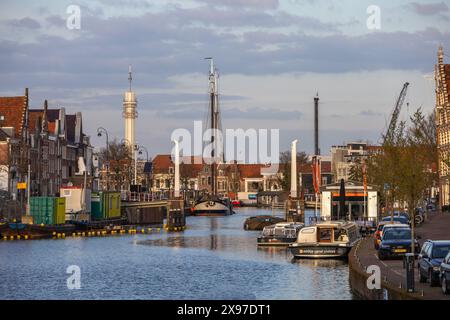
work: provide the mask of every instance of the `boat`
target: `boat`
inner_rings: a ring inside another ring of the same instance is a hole
[[[227,198],[223,198],[207,194],[200,198],[195,204],[192,211],[192,214],[198,216],[224,216],[234,214],[233,207],[231,201]]]
[[[299,232],[296,241],[288,246],[295,258],[347,258],[348,254],[351,249],[361,238],[359,233],[357,224],[355,222],[339,221],[331,221],[327,222],[320,222],[312,226],[302,228]]]
[[[192,210],[192,215],[201,216],[225,216],[234,214],[232,203],[229,198],[220,197],[217,192],[217,165],[224,159],[222,154],[215,154],[215,150],[223,150],[223,148],[218,148],[217,143],[221,142],[215,140],[215,133],[219,128],[220,115],[219,110],[218,95],[218,74],[212,58],[205,58],[210,60],[209,83],[209,104],[210,126],[209,130],[211,134],[210,140],[212,145],[211,158],[208,162],[210,167],[211,179],[211,192],[203,195],[194,203]]]
[[[261,234],[257,239],[258,246],[287,246],[292,243],[296,241],[299,231],[304,227],[304,223],[298,223],[282,222],[276,224],[264,227],[264,228]]]
[[[282,218],[269,215],[261,215],[259,216],[252,216],[246,219],[244,223],[244,230],[253,231],[259,231],[263,230],[264,227],[272,225],[281,222],[285,222],[285,219]]]

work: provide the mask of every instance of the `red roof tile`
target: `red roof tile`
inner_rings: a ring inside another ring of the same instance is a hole
[[[240,173],[240,177],[243,178],[257,178],[262,177],[261,170],[265,166],[262,164],[238,164],[238,169]]]
[[[160,173],[168,173],[170,167],[173,167],[173,163],[171,159],[171,155],[169,154],[164,154],[162,155],[157,155],[153,158],[152,162],[153,166],[153,173],[157,174]]]
[[[4,117],[4,119],[1,124],[1,127],[14,127],[15,137],[20,137],[23,127],[25,124],[25,116],[27,108],[27,96],[17,96],[15,97],[0,97],[0,115]]]

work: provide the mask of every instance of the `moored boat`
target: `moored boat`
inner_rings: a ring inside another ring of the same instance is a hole
[[[244,223],[244,230],[253,231],[259,231],[263,230],[264,227],[272,225],[281,222],[285,222],[285,218],[277,217],[269,215],[260,215],[258,216],[252,216],[246,219]]]
[[[207,195],[198,200],[195,204],[192,210],[192,214],[198,216],[223,216],[230,215],[234,213],[232,205],[228,198],[221,198],[213,196]]]
[[[223,144],[221,140],[216,139],[216,133],[220,126],[219,96],[218,87],[218,74],[213,62],[213,58],[204,58],[210,60],[209,83],[209,108],[210,128],[211,134],[210,138],[211,144],[211,158],[208,160],[210,176],[208,177],[210,180],[209,184],[211,187],[210,193],[204,195],[197,201],[195,203],[191,210],[193,215],[202,216],[226,216],[234,213],[232,204],[229,198],[220,197],[217,188],[217,173],[219,164],[224,162],[223,147],[219,147],[219,144]]]
[[[351,249],[360,239],[360,235],[356,223],[343,221],[332,221],[328,222],[320,222],[315,225],[303,228],[299,231],[297,240],[288,246],[295,258],[346,258]]]
[[[282,222],[276,224],[264,227],[264,228],[261,234],[257,239],[258,246],[287,246],[292,243],[296,241],[299,231],[304,227],[304,223],[298,223]]]

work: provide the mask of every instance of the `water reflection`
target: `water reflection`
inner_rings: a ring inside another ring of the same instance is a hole
[[[251,208],[239,208],[238,214],[226,217],[187,217],[188,230],[181,233],[167,233],[141,234],[130,236],[95,238],[68,238],[64,240],[49,240],[22,242],[0,242],[0,271],[2,278],[0,285],[0,298],[5,299],[352,299],[348,282],[348,267],[344,261],[334,260],[292,260],[292,255],[286,248],[272,247],[258,248],[256,239],[259,232],[242,230],[245,218],[258,214],[272,214],[271,210],[262,210]],[[66,267],[73,264],[80,266],[82,273],[82,290],[67,290],[66,283],[67,278]],[[283,212],[274,212],[276,216]]]

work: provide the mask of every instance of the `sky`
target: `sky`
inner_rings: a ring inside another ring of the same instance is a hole
[[[193,131],[193,120],[204,120],[207,107],[208,74],[209,64],[202,58],[213,56],[220,75],[220,104],[224,128],[280,129],[280,150],[287,150],[293,138],[299,140],[298,149],[313,153],[313,99],[317,92],[320,98],[320,148],[322,154],[328,154],[332,145],[340,145],[347,141],[363,140],[378,144],[404,82],[408,81],[410,85],[401,118],[405,120],[417,107],[431,113],[434,106],[434,81],[433,74],[439,44],[450,56],[450,1],[370,0],[165,0],[108,0],[72,1],[0,0],[0,96],[21,96],[27,86],[30,91],[30,108],[40,108],[46,98],[50,108],[65,107],[68,113],[83,112],[83,126],[93,145],[99,148],[105,144],[104,137],[97,137],[96,130],[100,125],[109,131],[110,138],[123,139],[122,99],[128,85],[128,64],[133,66],[133,89],[138,97],[137,141],[148,149],[150,156],[171,151],[170,133],[179,127]],[[67,21],[72,13],[66,11],[71,4],[80,7],[80,29],[67,28]],[[380,29],[368,28],[367,22],[373,12],[366,12],[373,4],[380,9]]]

